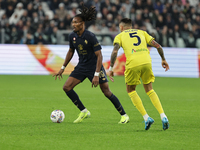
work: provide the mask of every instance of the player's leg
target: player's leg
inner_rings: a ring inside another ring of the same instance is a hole
[[[121,115],[121,120],[119,122],[120,124],[124,124],[129,122],[129,118],[124,109],[119,100],[110,90],[108,84],[108,82],[103,82],[105,83],[101,83],[100,86],[101,90],[106,97],[110,100],[116,109]]]
[[[99,78],[99,81],[101,90],[106,97],[110,100],[116,109],[121,115],[121,119],[119,123],[122,124],[128,123],[129,122],[129,118],[120,102],[118,98],[113,94],[109,88],[107,77],[104,69],[103,66],[102,66]]]
[[[165,130],[169,128],[169,122],[166,115],[165,114],[162,106],[158,96],[155,91],[154,91],[152,87],[152,83],[148,83],[150,84],[143,84],[145,90],[147,94],[151,100],[151,101],[153,104],[155,108],[156,108],[160,115],[162,121],[163,127],[164,131]]]
[[[121,115],[121,119],[119,123],[120,123],[124,124],[129,122],[129,118],[124,109],[119,100],[110,90],[108,84],[108,82],[103,82],[105,83],[101,83],[100,86],[101,90],[106,97],[110,100],[116,109]]]
[[[164,111],[158,96],[154,90],[153,90],[152,86],[152,82],[148,84],[143,84],[145,90],[147,94],[151,100],[151,102],[152,102],[154,106],[157,110],[161,116],[161,120],[163,117],[167,117],[166,116],[162,116],[164,113]]]
[[[90,116],[90,113],[82,103],[77,94],[77,93],[72,89],[83,80],[84,80],[84,78],[80,76],[76,76],[76,71],[73,71],[69,77],[68,78],[63,87],[63,89],[67,95],[78,109],[81,111],[78,117],[74,122],[74,123],[78,123],[82,121],[85,118]]]
[[[155,91],[154,91],[152,86],[152,82],[154,82],[155,78],[152,71],[151,66],[150,64],[147,64],[143,74],[142,76],[143,84],[145,91],[151,100],[152,103],[159,113],[162,121],[164,125],[163,126],[163,130],[168,129],[169,125],[167,117],[165,114],[162,106],[158,96]]]
[[[68,77],[68,78],[63,87],[63,89],[67,95],[72,101],[74,104],[75,105],[77,106],[80,111],[86,108],[84,106],[82,103],[79,98],[79,97],[75,91],[73,89],[76,85],[80,83],[81,81],[73,77]]]
[[[141,99],[137,93],[135,89],[136,89],[136,85],[140,84],[141,82],[140,83],[141,70],[140,72],[141,68],[139,67],[133,67],[135,68],[127,69],[126,68],[125,75],[125,80],[128,94],[132,101],[132,102],[137,109],[141,114],[143,117],[145,121],[145,130],[148,130],[149,129],[151,125],[154,121],[152,118],[150,118],[146,111],[144,107]]]
[[[141,99],[135,90],[136,86],[137,85],[128,85],[126,84],[127,91],[129,96],[130,97],[133,104],[141,114],[144,118],[144,120],[147,120],[148,117],[146,117],[147,115],[147,113],[144,107]]]

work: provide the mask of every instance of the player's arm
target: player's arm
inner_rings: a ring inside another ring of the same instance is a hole
[[[65,68],[68,64],[72,58],[74,54],[75,49],[69,48],[69,51],[68,51],[64,62],[63,65],[58,73],[54,74],[53,77],[55,76],[55,81],[57,78],[58,77],[60,81],[60,77],[63,78],[62,76],[62,72],[63,73]]]
[[[161,45],[154,40],[152,40],[150,44],[149,42],[150,46],[151,46],[155,47],[157,50],[159,54],[163,61],[164,59],[165,61],[164,53],[162,48]]]
[[[155,47],[157,50],[162,60],[162,67],[165,68],[165,71],[169,70],[169,66],[165,58],[163,50],[161,45],[154,40],[153,40],[148,44],[151,46]]]
[[[115,43],[114,46],[111,56],[110,63],[110,67],[113,67],[117,57],[118,51],[120,48],[119,44],[117,43]]]
[[[95,51],[95,54],[97,58],[96,70],[95,71],[94,77],[92,81],[92,88],[94,84],[94,87],[97,87],[99,83],[99,77],[102,64],[102,55],[101,50],[97,50],[99,51]]]
[[[113,50],[111,54],[110,62],[109,75],[111,81],[113,82],[114,81],[113,76],[114,76],[113,67],[117,57],[118,51],[120,49],[120,45],[117,43],[115,43],[114,46]]]
[[[95,54],[97,58],[96,71],[94,72],[100,72],[102,64],[102,55],[101,50],[99,50],[95,52]]]
[[[64,62],[63,65],[64,66],[66,67],[68,63],[69,63],[73,56],[74,55],[75,49],[69,48],[69,50],[67,54]]]

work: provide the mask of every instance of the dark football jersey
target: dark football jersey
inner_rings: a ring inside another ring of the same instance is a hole
[[[69,36],[69,44],[70,48],[75,49],[76,49],[77,52],[79,57],[79,61],[76,67],[80,69],[95,70],[96,68],[97,58],[94,52],[102,49],[101,46],[96,37],[93,33],[87,30],[86,29],[80,37],[76,34],[78,33],[72,32]]]

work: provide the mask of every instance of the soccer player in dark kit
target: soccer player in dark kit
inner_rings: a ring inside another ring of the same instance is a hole
[[[126,124],[129,120],[129,116],[125,112],[120,102],[116,96],[110,91],[107,78],[106,73],[102,64],[102,59],[101,46],[98,41],[95,35],[91,32],[85,29],[85,22],[90,21],[95,19],[95,13],[96,15],[95,7],[91,6],[89,9],[83,5],[82,6],[81,13],[75,16],[72,21],[73,32],[69,36],[69,49],[62,67],[58,73],[53,75],[53,78],[55,75],[55,81],[58,78],[62,78],[62,74],[66,66],[67,66],[74,54],[75,50],[77,51],[79,57],[79,61],[76,67],[71,73],[68,78],[63,87],[63,89],[67,95],[78,108],[81,111],[78,117],[74,122],[75,123],[82,122],[84,118],[90,117],[90,111],[84,106],[76,92],[72,89],[77,85],[82,82],[87,78],[92,82],[92,86],[96,87],[99,85],[101,90],[106,97],[110,100],[117,110],[121,115],[120,124]]]

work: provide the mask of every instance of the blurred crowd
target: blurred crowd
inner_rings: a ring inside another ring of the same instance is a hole
[[[78,13],[82,3],[88,7],[95,6],[97,12],[95,21],[86,23],[86,28],[94,33],[109,34],[111,38],[106,39],[107,44],[111,44],[114,37],[119,31],[118,24],[121,19],[125,17],[131,18],[133,22],[133,28],[145,30],[150,34],[164,47],[200,47],[200,0],[0,0],[0,41],[4,41],[4,43],[21,44],[59,44],[59,37],[61,37],[62,31],[72,31],[71,22],[72,18]]]

